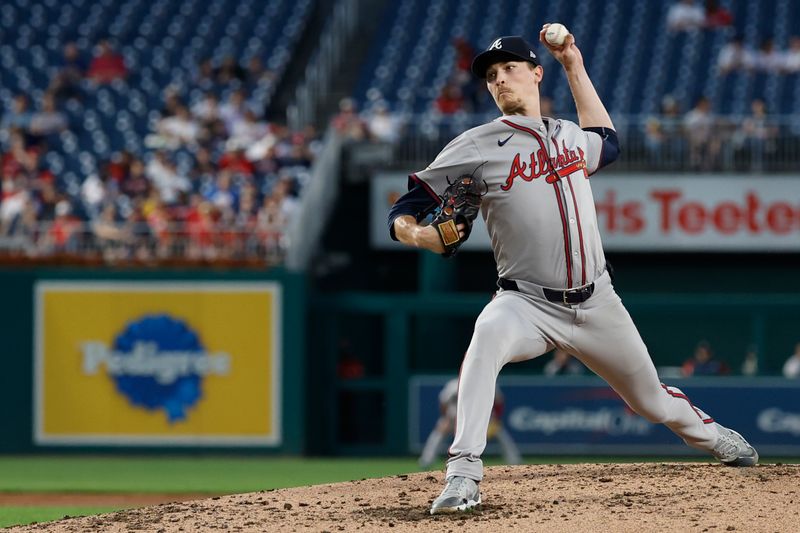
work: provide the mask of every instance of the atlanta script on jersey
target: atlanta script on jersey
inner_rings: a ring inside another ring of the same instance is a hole
[[[605,264],[589,178],[598,169],[603,143],[598,133],[583,130],[571,121],[546,118],[541,119],[519,116],[503,116],[491,122],[466,131],[448,144],[428,168],[411,176],[424,184],[432,195],[441,196],[448,185],[447,177],[469,173],[484,162],[479,174],[487,183],[488,191],[481,202],[481,211],[490,235],[499,277],[527,281],[552,288],[572,288],[590,283],[604,272]],[[524,228],[537,228],[535,239]]]

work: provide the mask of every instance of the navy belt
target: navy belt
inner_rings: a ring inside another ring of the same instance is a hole
[[[542,288],[543,294],[548,301],[555,303],[559,303],[567,305],[572,305],[584,302],[592,296],[594,289],[594,282],[581,288],[564,290],[555,290],[546,288]],[[504,290],[511,290],[521,292],[517,284],[514,280],[510,280],[499,278],[497,282],[498,287]]]

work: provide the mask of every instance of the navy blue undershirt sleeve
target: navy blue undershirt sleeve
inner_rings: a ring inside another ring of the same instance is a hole
[[[617,134],[615,130],[609,128],[599,127],[587,127],[582,130],[593,132],[597,134],[601,137],[603,145],[598,166],[598,170],[615,161],[618,157],[621,151]]]
[[[429,192],[419,183],[415,183],[408,192],[399,198],[391,208],[388,217],[388,226],[390,235],[393,240],[398,241],[394,229],[394,222],[397,217],[404,215],[412,215],[418,221],[430,212],[434,208],[438,205]]]

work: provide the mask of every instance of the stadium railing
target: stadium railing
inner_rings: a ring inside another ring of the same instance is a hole
[[[220,222],[202,227],[189,223],[171,223],[156,227],[147,223],[106,223],[58,220],[42,222],[17,228],[10,234],[0,236],[0,262],[7,264],[20,263],[150,265],[220,265],[266,267],[282,264],[286,253],[287,241],[283,226],[264,226],[252,228],[239,228]]]
[[[762,121],[755,121],[746,116],[717,116],[704,128],[711,134],[705,134],[702,127],[693,127],[680,118],[627,116],[613,117],[622,148],[622,154],[613,167],[614,171],[712,172],[739,173],[772,172],[795,172],[800,165],[800,130],[795,116],[769,116]],[[414,169],[426,166],[448,142],[467,129],[497,118],[497,114],[487,115],[458,114],[447,116],[432,113],[402,117],[403,133],[392,149],[391,166]],[[572,121],[577,117],[564,116]]]

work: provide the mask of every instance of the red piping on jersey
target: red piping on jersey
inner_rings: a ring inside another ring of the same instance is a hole
[[[582,235],[582,230],[578,208],[575,196],[575,191],[571,183],[571,179],[569,175],[566,176],[571,191],[573,203],[575,210],[575,216],[578,228],[579,243],[580,247],[581,261],[582,262],[581,266],[582,280],[581,285],[586,285],[586,263],[584,247],[584,243]]]
[[[572,198],[578,230],[579,241],[581,260],[581,285],[586,285],[586,263],[584,245],[578,207],[575,195],[575,191],[570,178],[570,174],[578,170],[583,169],[585,175],[585,161],[578,161],[578,162],[563,168],[557,173],[566,177],[570,190]],[[551,139],[557,152],[558,152],[558,145],[555,139]]]
[[[425,181],[421,179],[415,174],[412,174],[408,177],[422,186],[430,196],[435,199],[438,205],[440,205],[442,201],[440,196],[433,191],[433,190]]]
[[[681,393],[676,392],[670,389],[669,387],[662,383],[661,386],[670,396],[677,398],[683,399],[688,402],[691,407],[704,424],[709,424],[714,423],[713,418],[709,417],[704,419],[700,413],[699,409],[695,407],[686,395]]]
[[[569,238],[567,222],[561,197],[561,193],[557,182],[552,184],[555,192],[559,208],[559,210],[562,222],[562,227],[564,235],[565,255],[566,259],[567,281],[567,288],[571,288],[573,286],[572,279],[572,264],[569,246]]]
[[[556,180],[552,182],[556,196],[559,208],[564,236],[565,256],[567,276],[567,288],[573,287],[572,278],[572,263],[569,246],[569,230],[567,218],[565,214],[561,198],[561,194]],[[501,122],[511,127],[525,132],[531,135],[537,140],[545,154],[548,154],[545,144],[540,136],[532,129],[514,123],[502,118]],[[548,156],[547,163],[551,174],[558,176]],[[585,259],[582,266],[584,280],[583,284],[585,284]],[[581,252],[583,260],[583,245],[581,239]],[[573,164],[577,166],[580,162]]]

